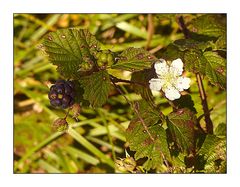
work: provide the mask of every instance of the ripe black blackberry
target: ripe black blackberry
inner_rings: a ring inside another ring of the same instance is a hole
[[[55,84],[50,87],[50,92],[49,90],[48,96],[50,100],[50,104],[55,107],[60,107],[64,109],[65,109],[73,105],[74,103],[74,97],[75,95],[74,86],[73,82],[69,81],[61,80],[57,80]]]

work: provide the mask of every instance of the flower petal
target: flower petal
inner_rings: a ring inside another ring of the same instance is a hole
[[[170,66],[170,71],[176,75],[181,75],[183,71],[183,63],[181,59],[179,58],[177,59],[172,61],[171,65]]]
[[[154,65],[155,70],[158,75],[161,76],[165,74],[169,71],[169,66],[168,65],[164,59],[159,59],[159,62],[156,62]]]
[[[165,94],[165,95],[168,99],[172,101],[172,100],[179,99],[181,95],[180,94],[178,90],[172,87],[168,87],[168,88],[164,90]]]
[[[188,89],[190,86],[191,79],[189,78],[183,77],[179,77],[177,80],[176,87],[179,91],[183,91],[184,89]]]
[[[153,90],[160,91],[162,87],[162,83],[161,79],[153,79],[155,78],[152,79],[149,81],[150,85],[149,86],[151,90]]]

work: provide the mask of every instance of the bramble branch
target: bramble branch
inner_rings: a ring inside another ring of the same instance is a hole
[[[110,76],[111,81],[115,83],[120,82],[122,82],[131,84],[135,84],[146,87],[147,85],[145,83],[133,81],[128,80],[120,79],[111,75]]]
[[[205,92],[203,84],[202,79],[199,73],[196,73],[197,85],[198,83],[199,92],[202,103],[204,113],[205,121],[206,125],[207,133],[212,134],[213,132],[213,125],[212,121],[210,117],[210,112],[208,106],[206,92]],[[181,15],[178,19],[178,22],[181,29],[186,39],[190,38],[190,33],[186,26],[184,22],[184,20],[182,16]]]

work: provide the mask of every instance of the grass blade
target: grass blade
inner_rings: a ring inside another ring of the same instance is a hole
[[[49,173],[63,173],[61,171],[56,168],[45,161],[41,159],[39,162],[39,166],[45,170]]]
[[[78,142],[87,149],[95,155],[103,162],[107,164],[113,168],[114,168],[114,162],[108,157],[99,150],[92,144],[86,139],[76,131],[74,129],[70,128],[69,127],[68,134],[71,136]]]
[[[66,151],[74,157],[82,159],[84,161],[93,165],[96,165],[100,163],[99,160],[92,156],[80,150],[70,146],[68,146],[64,148]]]

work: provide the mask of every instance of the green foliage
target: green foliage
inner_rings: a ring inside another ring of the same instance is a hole
[[[198,156],[203,159],[204,165],[204,169],[209,173],[218,172],[223,173],[221,172],[226,172],[226,167],[225,163],[226,159],[226,143],[225,139],[222,139],[214,135],[207,135],[203,144],[201,148],[198,152]]]
[[[221,88],[226,88],[226,60],[219,55],[215,52],[212,52],[208,51],[203,54],[207,61],[206,68],[205,73],[206,71],[206,75],[210,82],[215,85],[220,87]]]
[[[185,69],[194,73],[199,73],[202,75],[207,77],[210,82],[214,85],[218,86],[223,89],[227,88],[226,87],[226,59],[218,54],[218,50],[226,50],[226,20],[224,16],[218,15],[205,15],[197,17],[190,22],[190,38],[184,39],[176,40],[160,53],[162,56],[168,60],[173,60],[181,56],[185,64]]]
[[[144,125],[137,115],[134,119],[132,119],[126,132],[126,137],[129,144],[131,150],[136,152],[134,158],[137,160],[141,158],[147,158],[143,166],[147,171],[151,169],[161,168],[165,159],[170,159],[170,154],[167,143],[166,138],[166,133],[164,129],[159,122],[160,118],[158,111],[150,107],[146,102],[142,102],[139,107],[141,117],[144,122]],[[145,124],[148,128],[149,134],[144,127]],[[149,132],[152,136],[150,138]]]
[[[182,51],[194,49],[198,49],[202,51],[206,50],[208,48],[213,46],[213,42],[209,41],[205,42],[207,41],[199,41],[191,39],[180,39],[175,41],[174,40],[173,45],[177,46],[180,51]]]
[[[213,133],[220,137],[224,137],[225,136],[226,138],[226,124],[224,123],[220,123],[217,127],[214,132],[216,133]]]
[[[83,94],[84,99],[88,100],[92,106],[93,107],[100,107],[106,102],[110,88],[110,80],[109,75],[106,70],[101,70],[103,71],[96,72],[91,75],[83,77],[80,81],[81,84],[84,89],[84,96]]]
[[[151,79],[153,72],[151,69],[149,70],[145,70],[132,73],[131,80],[132,81],[138,82],[146,85],[145,87],[141,85],[136,84],[132,86],[132,88],[136,93],[140,94],[142,98],[149,102],[151,105],[153,102],[153,97],[152,93],[150,89],[147,85],[149,84],[149,80]]]
[[[157,58],[155,57],[147,51],[141,48],[134,48],[132,47],[125,50],[120,54],[118,58],[119,58],[117,62],[113,65],[112,66],[113,69],[118,69],[127,70],[133,72],[151,68],[152,64],[157,61]]]
[[[194,102],[192,98],[191,99],[191,95],[185,95],[181,96],[178,100],[174,100],[173,102],[176,108],[180,109],[182,108],[186,108],[190,110],[191,112],[195,113],[197,112],[195,107],[194,106]]]
[[[196,119],[193,113],[188,109],[183,108],[181,109],[180,109],[175,112],[173,112],[167,116],[167,125],[170,131],[170,135],[173,140],[177,146],[181,151],[192,152],[194,149],[194,138],[195,140],[194,133],[194,128],[196,123]]]
[[[198,17],[191,22],[191,29],[192,31],[197,33],[198,34],[209,36],[217,37],[225,35],[226,31],[226,17],[221,15],[207,14],[209,15],[203,15]]]
[[[226,87],[226,60],[215,52],[209,51],[207,51],[203,53],[199,50],[190,50],[185,52],[184,57],[184,61],[186,65],[186,69],[195,73],[199,73],[206,76],[211,83],[223,89],[227,88]]]
[[[190,71],[194,73],[200,73],[204,75],[205,75],[205,72],[207,61],[204,57],[201,51],[197,49],[193,50],[187,50],[184,54],[184,58],[185,66],[186,70]]]
[[[87,30],[73,29],[64,29],[58,30],[54,32],[49,33],[45,38],[43,43],[45,50],[49,57],[50,62],[58,66],[57,70],[66,78],[79,79],[82,71],[90,71],[94,66],[94,59],[93,55],[99,48],[99,43],[91,33]]]
[[[185,69],[194,73],[199,73],[202,75],[207,77],[210,82],[214,85],[218,86],[223,89],[227,88],[226,87],[226,59],[222,57],[216,52],[210,51],[205,51],[201,49],[205,49],[208,45],[207,43],[205,47],[201,45],[199,46],[195,42],[193,46],[192,44],[186,43],[182,45],[184,46],[178,47],[179,44],[174,47],[175,46],[171,45],[168,47],[167,51],[171,51],[171,53],[164,54],[167,59],[173,60],[177,58],[177,56],[183,56],[183,60],[185,64]]]

